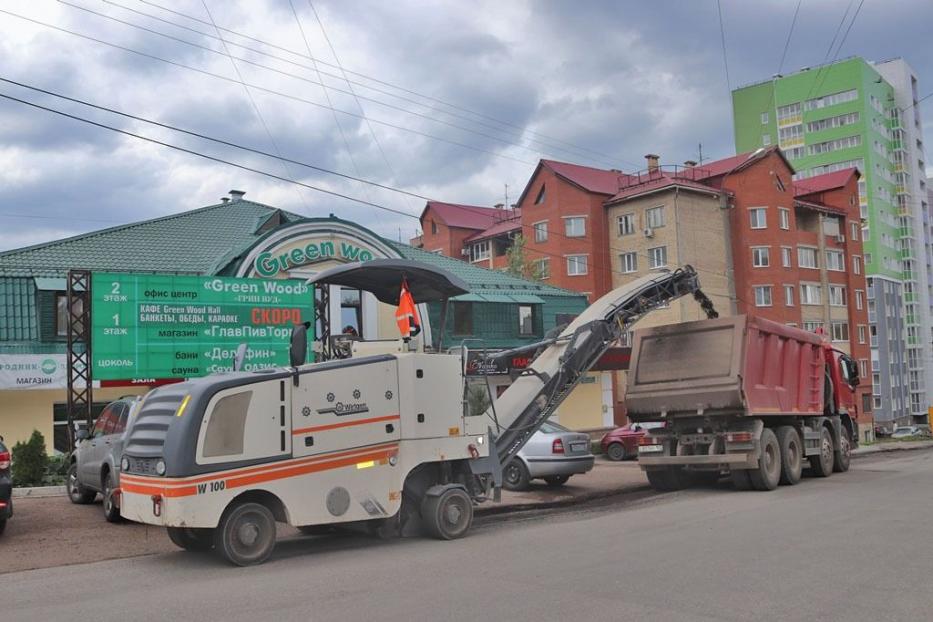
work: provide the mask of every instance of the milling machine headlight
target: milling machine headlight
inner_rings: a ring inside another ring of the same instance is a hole
[[[166,471],[166,466],[164,460],[159,459],[155,466],[156,473],[161,476],[165,475]]]
[[[121,470],[125,472],[129,470],[129,466],[130,467],[128,458],[124,456],[121,460],[120,466]]]

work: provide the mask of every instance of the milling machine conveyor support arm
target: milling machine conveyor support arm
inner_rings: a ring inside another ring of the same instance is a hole
[[[494,442],[500,463],[504,467],[521,449],[534,433],[554,412],[587,372],[593,367],[605,351],[623,335],[636,321],[649,312],[682,296],[692,293],[709,319],[718,317],[710,299],[701,291],[696,271],[689,265],[674,271],[643,277],[610,292],[592,304],[554,339],[531,345],[545,348],[522,374],[499,398],[495,407],[499,422],[504,428]]]

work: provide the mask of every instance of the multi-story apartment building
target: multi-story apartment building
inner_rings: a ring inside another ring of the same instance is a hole
[[[857,185],[865,268],[868,275],[867,295],[874,388],[873,405],[877,422],[887,424],[927,421],[933,380],[933,334],[930,327],[931,275],[931,249],[921,122],[917,103],[917,82],[914,73],[902,59],[871,64],[860,58],[852,58],[736,89],[733,94],[736,147],[739,152],[778,144],[796,171],[794,178],[799,187],[811,186],[813,177],[855,167],[863,174]],[[841,234],[851,238],[853,231]]]
[[[503,204],[493,208],[478,206],[428,201],[420,217],[423,234],[411,240],[411,245],[439,254],[463,259],[485,268],[496,269],[506,266],[505,252],[511,244],[511,236],[520,229],[519,211],[505,208]]]

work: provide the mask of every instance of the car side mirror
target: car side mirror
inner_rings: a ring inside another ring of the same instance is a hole
[[[76,440],[80,442],[85,440],[89,438],[89,434],[87,430],[83,428],[79,429],[76,433]]]

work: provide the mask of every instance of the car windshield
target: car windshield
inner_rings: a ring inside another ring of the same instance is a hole
[[[540,426],[540,431],[549,434],[554,433],[569,432],[570,430],[550,421],[548,421]]]

